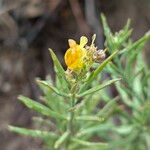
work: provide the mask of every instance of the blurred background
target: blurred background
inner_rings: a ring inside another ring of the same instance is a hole
[[[97,44],[99,48],[103,48],[104,42],[104,38],[100,18],[100,13],[104,13],[113,32],[120,30],[125,24],[128,18],[132,18],[132,28],[134,28],[133,35],[133,40],[137,39],[150,29],[150,0],[0,0],[0,150],[38,150],[42,149],[42,143],[40,140],[36,140],[11,133],[7,130],[7,126],[10,124],[24,127],[33,128],[31,117],[35,114],[18,102],[17,97],[20,94],[28,96],[36,100],[38,100],[40,93],[35,83],[35,77],[39,77],[43,79],[49,74],[53,75],[53,68],[51,60],[48,53],[48,49],[49,47],[53,49],[63,64],[64,64],[63,56],[68,47],[67,41],[69,37],[78,40],[81,35],[85,35],[88,37],[95,33],[97,34]],[[150,65],[149,53],[150,55],[150,44],[148,44],[143,54]]]

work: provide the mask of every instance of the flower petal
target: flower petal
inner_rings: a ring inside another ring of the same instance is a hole
[[[72,48],[76,46],[76,41],[72,39],[69,39],[68,41],[70,48]]]
[[[80,46],[83,47],[87,44],[88,40],[85,36],[82,36],[80,39]]]

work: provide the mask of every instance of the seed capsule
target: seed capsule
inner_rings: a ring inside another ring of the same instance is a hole
[[[94,52],[93,55],[93,61],[99,63],[105,59],[106,55],[104,50],[98,50]]]

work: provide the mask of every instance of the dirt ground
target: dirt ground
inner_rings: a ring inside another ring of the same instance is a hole
[[[133,35],[133,39],[135,40],[143,35],[147,31],[150,29],[150,16],[149,12],[150,8],[150,0],[112,0],[114,1],[106,0],[95,0],[95,6],[93,2],[89,6],[90,0],[81,1],[73,0],[55,0],[57,1],[51,0],[25,0],[19,1],[15,0],[13,4],[7,0],[3,0],[2,7],[0,7],[0,150],[42,150],[42,141],[35,139],[14,134],[7,130],[8,125],[13,125],[31,128],[35,127],[34,126],[31,119],[35,114],[34,112],[27,109],[17,100],[17,95],[22,94],[37,100],[40,93],[34,81],[35,77],[39,77],[44,79],[47,74],[51,74],[53,77],[53,71],[51,59],[49,58],[48,49],[50,47],[54,50],[63,64],[64,64],[63,55],[67,48],[67,39],[70,38],[78,39],[82,35],[87,35],[88,37],[94,33],[98,34],[98,46],[103,47],[104,36],[103,35],[101,25],[99,19],[99,13],[104,12],[113,31],[117,31],[122,28],[128,18],[132,18],[132,27],[134,28]],[[148,44],[145,51],[147,57],[150,53],[150,49],[149,51],[150,44]],[[94,14],[92,11],[92,5],[94,8]],[[150,65],[149,59],[146,60]]]

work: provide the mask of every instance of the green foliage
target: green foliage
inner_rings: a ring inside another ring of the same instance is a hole
[[[45,137],[45,139],[48,138],[52,138],[56,139],[57,137],[57,135],[51,132],[36,130],[34,130],[22,128],[17,127],[9,126],[9,130],[10,130],[17,133],[28,136],[36,137],[44,139]]]
[[[41,123],[47,128],[33,129],[25,129],[25,128],[9,126],[9,129],[13,132],[28,136],[40,138],[44,141],[47,149],[52,150],[58,149],[63,150],[91,150],[92,148],[95,150],[141,150],[150,149],[150,143],[149,145],[150,135],[150,96],[149,92],[150,86],[150,72],[142,56],[141,51],[143,50],[144,46],[150,39],[150,32],[146,33],[143,37],[133,43],[130,38],[132,31],[130,28],[130,19],[122,30],[114,34],[111,31],[107,23],[105,16],[102,13],[101,17],[105,35],[106,37],[105,46],[110,56],[105,59],[104,61],[99,64],[93,65],[93,71],[87,73],[87,75],[83,74],[84,77],[79,78],[72,81],[67,78],[66,73],[54,52],[50,48],[50,54],[54,64],[55,76],[55,81],[53,81],[49,78],[45,80],[36,79],[37,83],[42,91],[43,95],[41,97],[42,101],[33,100],[24,96],[19,96],[18,98],[24,105],[38,113],[40,116],[32,119],[37,123]],[[102,73],[105,71],[109,75],[111,79],[104,81],[102,79]],[[113,92],[115,87],[116,94],[111,93],[112,89],[105,88],[114,83]],[[99,107],[99,103],[103,105],[103,107]]]
[[[42,122],[42,124],[47,124],[47,120],[51,120],[48,126],[47,130],[39,130],[25,129],[23,128],[10,126],[9,129],[13,132],[43,139],[47,145],[47,149],[67,149],[71,150],[95,148],[96,149],[100,148],[103,149],[109,146],[107,143],[91,141],[95,134],[88,134],[87,136],[85,131],[83,136],[78,136],[81,129],[86,131],[90,128],[100,124],[104,122],[105,118],[110,112],[106,110],[111,110],[112,106],[113,105],[111,101],[100,111],[96,106],[98,102],[91,104],[90,110],[87,105],[89,101],[92,101],[92,97],[96,95],[95,93],[98,93],[97,97],[97,101],[100,101],[99,91],[116,82],[121,79],[113,79],[109,81],[100,84],[100,80],[95,84],[93,84],[95,78],[97,78],[99,74],[118,52],[115,52],[110,56],[102,63],[99,66],[99,67],[88,76],[84,85],[87,88],[82,91],[81,88],[83,88],[82,81],[78,81],[74,83],[70,83],[66,78],[66,74],[57,57],[51,49],[50,52],[54,65],[54,69],[56,74],[56,78],[55,82],[48,80],[43,81],[39,79],[36,80],[40,88],[43,92],[42,98],[43,102],[38,102],[24,96],[19,96],[18,99],[25,105],[29,108],[39,113],[44,118],[40,118],[33,119],[37,122]],[[54,126],[51,130],[51,124]]]
[[[83,92],[88,86],[89,85],[90,85],[93,80],[100,74],[98,73],[102,73],[101,72],[105,67],[113,58],[118,52],[119,51],[116,51],[111,55],[97,67],[97,69],[92,72],[87,79],[87,80],[81,89],[80,93],[81,92]]]
[[[128,21],[126,26],[120,31],[114,34],[111,31],[107,23],[105,16],[102,14],[101,16],[104,29],[104,33],[106,37],[105,47],[106,46],[110,54],[117,49],[119,50],[119,55],[116,56],[113,61],[107,68],[107,72],[113,77],[118,77],[119,75],[122,79],[122,81],[116,83],[116,89],[118,93],[121,98],[122,106],[116,110],[117,116],[120,122],[118,128],[113,132],[113,136],[117,139],[111,138],[112,147],[110,149],[134,150],[143,150],[150,149],[150,146],[146,140],[150,140],[150,109],[148,109],[150,102],[150,96],[149,92],[150,86],[149,70],[143,57],[142,56],[142,51],[145,45],[150,39],[150,32],[147,32],[143,37],[133,43],[130,38],[131,32],[130,25],[130,21]],[[118,140],[118,142],[113,142],[114,140]]]

